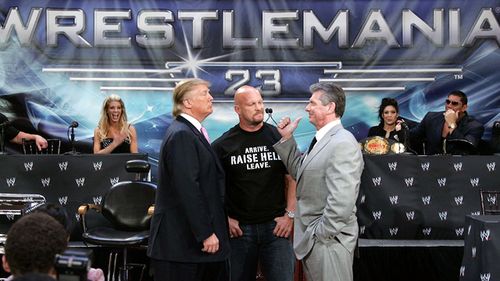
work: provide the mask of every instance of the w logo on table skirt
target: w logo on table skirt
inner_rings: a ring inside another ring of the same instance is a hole
[[[496,163],[494,162],[490,163],[487,163],[486,165],[489,172],[495,171],[495,169]]]
[[[481,281],[489,281],[491,277],[491,273],[483,273],[479,275],[481,276],[480,277]]]
[[[445,178],[441,178],[437,179],[437,180],[439,187],[443,187],[447,185],[446,184],[447,179]]]
[[[457,163],[455,163],[453,164],[455,171],[462,171],[462,169],[463,163],[461,162]]]
[[[430,227],[422,229],[422,232],[425,236],[429,236],[431,233],[432,228]]]
[[[398,228],[396,227],[394,228],[389,228],[390,235],[393,236],[397,235],[398,231]]]
[[[421,167],[423,171],[428,171],[430,166],[430,162],[424,162],[426,163],[421,163]]]
[[[376,186],[380,186],[381,184],[381,177],[375,177],[377,178],[372,178],[373,185]]]
[[[415,212],[413,211],[409,211],[411,212],[406,212],[406,216],[408,221],[414,220],[415,216]]]
[[[480,231],[480,235],[481,241],[487,241],[491,239],[489,239],[490,237],[490,230],[488,229],[489,230],[484,230]]]
[[[66,171],[68,166],[68,162],[66,161],[64,162],[62,162],[58,163],[58,165],[60,169],[60,171]]]
[[[93,197],[93,201],[95,205],[100,205],[102,201],[102,196],[96,196],[98,197]]]
[[[24,164],[25,170],[27,171],[31,171],[33,168],[33,162],[27,162],[25,163]]]
[[[488,194],[487,198],[487,202],[491,205],[496,205],[497,203],[497,196],[490,194]]]
[[[68,200],[68,196],[62,196],[64,197],[59,197],[59,200],[58,198],[60,205],[66,205]]]
[[[405,178],[404,180],[407,187],[412,187],[414,182],[414,178],[412,177],[408,178]]]
[[[476,187],[479,185],[479,178],[470,178],[470,182],[471,186]]]
[[[447,220],[447,213],[448,215],[447,211],[441,211],[443,212],[439,212],[438,214],[441,221],[443,221]]]
[[[41,181],[43,187],[47,187],[51,185],[50,184],[51,178],[49,177],[47,178],[42,178]]]
[[[119,182],[119,177],[114,177],[116,178],[110,178],[110,182],[112,186],[113,185]]]
[[[464,228],[462,227],[460,228],[456,228],[455,231],[457,237],[463,236],[464,230]]]
[[[381,211],[375,211],[373,212],[372,213],[372,214],[375,220],[380,220],[381,218]]]
[[[394,205],[398,204],[398,199],[400,198],[396,195],[394,196],[390,196],[389,199],[391,204]]]
[[[102,161],[98,162],[93,162],[93,166],[95,170],[96,171],[101,170],[102,166]]]
[[[11,178],[6,178],[6,183],[8,187],[13,187],[15,185],[16,179],[15,177]]]
[[[80,187],[84,186],[85,182],[85,178],[83,177],[81,178],[76,178],[75,181],[78,187]]]
[[[425,196],[421,197],[421,198],[424,205],[429,205],[431,200],[431,196]]]
[[[389,170],[391,171],[395,171],[397,168],[397,162],[391,162],[393,163],[388,163]]]
[[[454,197],[454,200],[457,206],[460,205],[464,204],[463,203],[463,196],[457,196],[459,197]]]

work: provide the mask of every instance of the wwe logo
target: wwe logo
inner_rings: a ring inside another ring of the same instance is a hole
[[[409,187],[413,186],[414,178],[412,177],[408,178],[405,178],[405,180],[404,178],[406,186]]]
[[[470,178],[470,182],[471,186],[476,187],[479,185],[479,178]]]
[[[62,196],[64,197],[60,197],[58,198],[60,205],[65,205],[67,204],[68,196]]]
[[[24,164],[25,170],[27,171],[31,171],[33,167],[33,162],[27,162],[25,163]]]
[[[6,182],[8,187],[13,187],[15,185],[16,179],[15,177],[11,178],[6,178]]]
[[[462,164],[463,166],[462,162],[458,162],[460,163],[455,163],[453,164],[455,171],[462,171]]]
[[[437,213],[439,214],[439,217],[441,221],[447,220],[447,211],[445,211]]]
[[[59,162],[58,165],[60,169],[60,171],[66,171],[68,166],[68,162],[66,161],[64,162]]]
[[[96,196],[98,197],[93,197],[93,201],[95,205],[100,205],[102,201],[102,196]]]
[[[380,186],[381,184],[381,177],[375,177],[377,178],[372,178],[373,185],[376,186]]]
[[[422,233],[426,236],[429,236],[431,232],[432,228],[430,227],[428,228],[426,228],[422,229]]]
[[[460,269],[460,276],[462,276],[463,277],[465,273],[465,266],[461,266]]]
[[[14,214],[6,214],[6,218],[10,221],[13,221],[14,219]]]
[[[398,199],[400,198],[396,195],[394,196],[390,196],[389,199],[391,204],[394,205],[398,204]]]
[[[487,198],[487,202],[491,205],[497,205],[497,197],[496,195],[488,194]]]
[[[439,187],[442,187],[446,185],[446,178],[441,178],[437,179],[437,180]]]
[[[397,234],[398,230],[398,228],[396,227],[394,228],[389,228],[389,231],[391,236],[395,236]]]
[[[365,232],[365,228],[367,228],[363,225],[364,226],[360,226],[360,234],[364,234]]]
[[[474,215],[472,216],[476,215],[480,215],[480,211],[474,211],[476,212],[471,212],[471,215]]]
[[[421,198],[424,205],[429,205],[431,200],[431,196],[425,196],[421,197]]]
[[[381,218],[381,211],[373,211],[372,214],[375,220],[380,220]]]
[[[480,231],[480,235],[481,241],[488,241],[490,237],[490,230],[488,229],[489,230],[484,230]]]
[[[389,170],[391,171],[395,171],[397,168],[397,162],[391,162],[393,163],[388,163]]]
[[[80,178],[75,179],[75,181],[78,187],[80,187],[84,186],[85,182],[85,178],[83,177],[81,178]]]
[[[415,214],[415,212],[413,211],[409,211],[411,212],[406,212],[406,216],[408,221],[414,220]]]
[[[421,167],[423,171],[428,171],[430,166],[430,162],[424,162],[426,163],[421,163]]]
[[[463,204],[463,196],[457,196],[459,197],[454,197],[454,200],[457,206],[458,206]]]
[[[472,258],[475,258],[476,257],[477,249],[476,247],[472,247],[471,252]]]
[[[116,178],[110,178],[110,182],[112,186],[113,185],[119,182],[119,177],[114,177]]]
[[[463,226],[462,228],[456,228],[455,231],[457,237],[463,236],[464,230]]]
[[[494,162],[490,163],[487,163],[486,165],[489,172],[495,171],[495,169],[496,163]]]
[[[51,178],[49,177],[47,178],[42,178],[41,181],[43,187],[48,187],[50,184]]]
[[[491,276],[491,274],[489,273],[483,273],[485,274],[480,274],[480,280],[483,281],[489,281]]]
[[[364,194],[361,196],[360,203],[365,203],[366,196]]]
[[[102,165],[102,161],[98,161],[100,162],[93,162],[93,166],[95,170],[96,171],[101,170]]]

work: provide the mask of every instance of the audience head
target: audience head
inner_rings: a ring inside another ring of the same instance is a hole
[[[212,103],[213,97],[211,96],[209,88],[210,84],[209,82],[198,78],[184,80],[177,84],[173,92],[173,116],[176,117],[182,113],[188,114],[201,122],[203,120],[213,112]]]
[[[259,125],[263,124],[264,116],[264,106],[263,99],[259,91],[255,88],[251,86],[242,86],[235,92],[234,99],[234,109],[239,117],[240,125],[245,129],[251,128],[260,127]]]
[[[15,276],[33,272],[37,273],[54,274],[54,261],[56,254],[63,253],[67,246],[67,232],[61,224],[49,215],[39,212],[26,215],[22,217],[12,225],[7,234],[7,239],[5,245],[5,254],[2,259],[4,270],[11,273]]]
[[[445,110],[450,110],[450,109],[458,113],[459,118],[461,118],[465,113],[467,109],[467,104],[468,100],[466,94],[463,92],[458,90],[454,90],[449,93],[447,98],[445,102]]]
[[[397,100],[396,100],[392,98],[383,98],[379,107],[378,115],[380,120],[382,124],[391,125],[395,124],[399,116],[399,108]]]
[[[73,229],[73,223],[72,219],[69,215],[65,207],[51,203],[47,203],[35,209],[35,212],[40,212],[45,213],[49,215],[55,219],[63,226],[67,233],[69,238],[69,236]]]
[[[320,82],[310,86],[310,90],[312,95],[306,108],[306,110],[309,114],[309,121],[318,129],[322,128],[323,126],[332,121],[342,117],[344,113],[346,102],[346,98],[343,89],[339,86],[330,82]]]
[[[118,95],[112,94],[105,99],[102,105],[100,118],[98,126],[100,134],[102,139],[106,138],[107,133],[111,124],[117,124],[119,129],[122,131],[127,131],[128,129],[127,117],[125,105],[122,99]]]
[[[33,273],[30,273],[26,274],[15,277],[12,281],[55,281],[56,279],[47,274]]]

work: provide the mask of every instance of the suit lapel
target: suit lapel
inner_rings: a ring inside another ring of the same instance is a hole
[[[297,181],[299,180],[304,170],[308,165],[323,149],[330,141],[331,138],[342,128],[343,128],[341,124],[335,126],[317,143],[316,144],[311,151],[307,156],[300,166],[299,169],[297,176]]]

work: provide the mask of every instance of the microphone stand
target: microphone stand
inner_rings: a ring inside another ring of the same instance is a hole
[[[266,124],[268,120],[270,119],[275,123],[273,124],[277,125],[277,123],[272,116],[273,111],[272,108],[266,108],[265,111],[268,115],[267,119],[265,120]]]
[[[65,153],[65,155],[76,155],[80,154],[80,153],[76,151],[75,145],[74,143],[75,141],[74,126],[70,126],[68,129],[68,134],[70,129],[71,131],[69,139],[71,147],[71,151]]]

